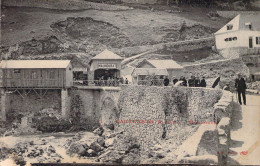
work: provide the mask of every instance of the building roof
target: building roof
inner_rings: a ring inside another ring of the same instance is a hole
[[[247,28],[246,24],[251,23],[252,25],[252,30],[256,31],[260,31],[260,12],[255,13],[241,14],[240,13],[239,26],[239,30],[248,30],[248,26]]]
[[[29,68],[33,69],[34,68],[67,68],[70,63],[70,60],[2,60],[0,64],[0,68],[20,69],[26,68],[30,69]]]
[[[116,54],[106,49],[105,50],[91,59],[92,60],[99,60],[103,59],[108,60],[110,59],[115,60],[123,60],[123,58]]]
[[[145,60],[141,62],[138,66],[141,67],[142,64],[147,63],[154,67],[154,68],[161,69],[182,69],[183,67],[181,66],[176,62],[170,59],[166,60],[146,60],[145,58]]]
[[[256,31],[260,31],[260,13],[258,12],[254,12],[256,13],[242,13],[238,15],[229,22],[215,33],[215,34],[219,34],[227,32],[231,32],[239,30],[245,30]],[[232,24],[233,26],[232,30],[227,30],[226,26]],[[250,24],[252,25],[252,29],[250,30],[248,27],[249,23]]]
[[[166,69],[149,68],[148,68],[135,68],[132,73],[132,75],[168,75],[168,73]]]
[[[172,60],[148,60],[149,64],[150,63],[154,66],[159,69],[174,69],[178,68],[179,69],[183,68],[183,67],[179,65],[179,64]]]

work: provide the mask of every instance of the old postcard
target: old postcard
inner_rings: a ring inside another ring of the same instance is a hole
[[[1,0],[1,24],[0,101],[0,166],[53,166],[64,165],[68,166],[87,165],[152,165],[156,164],[169,165],[181,164],[202,165],[260,165],[260,46],[260,1],[256,0]]]

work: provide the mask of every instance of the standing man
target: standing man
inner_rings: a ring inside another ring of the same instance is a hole
[[[164,86],[168,86],[169,84],[169,80],[167,76],[166,76],[164,80]]]
[[[206,84],[205,77],[203,76],[201,81],[200,84],[201,87],[206,87]]]
[[[235,86],[237,90],[238,95],[238,99],[241,106],[242,105],[241,98],[241,94],[242,94],[244,105],[246,105],[246,100],[245,91],[247,87],[246,86],[245,80],[244,79],[240,73],[239,72],[238,77],[235,81]]]
[[[175,85],[178,81],[179,80],[175,77],[173,77],[173,85]]]
[[[195,81],[195,87],[200,87],[200,82],[201,82],[198,76],[197,78],[196,76]]]
[[[195,76],[192,75],[190,79],[188,81],[189,87],[195,87]]]

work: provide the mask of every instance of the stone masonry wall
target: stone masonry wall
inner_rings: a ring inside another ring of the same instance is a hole
[[[71,98],[71,104],[73,104],[73,100],[78,96],[82,103],[81,102],[82,106],[81,113],[82,113],[81,117],[83,117],[88,120],[90,121],[97,122],[100,118],[100,113],[99,109],[100,109],[99,103],[100,99],[100,91],[90,90],[83,90],[81,89],[77,90],[73,89],[70,94]]]
[[[218,50],[220,54],[221,55],[225,58],[228,59],[239,58],[243,56],[252,55],[259,55],[260,53],[260,48],[257,48],[249,49],[246,47],[241,47],[237,48],[229,48]]]
[[[125,135],[130,135],[138,138],[139,142],[144,153],[148,152],[151,145],[156,143],[167,136],[167,132],[186,132],[177,124],[171,124],[172,128],[171,129],[165,120],[171,121],[182,122],[187,126],[191,120],[193,124],[197,120],[198,123],[203,122],[212,122],[214,110],[213,105],[218,101],[222,94],[222,92],[214,89],[196,88],[174,87],[154,87],[134,86],[130,86],[122,89],[118,103],[120,114],[118,121],[119,125],[118,129],[123,130]]]
[[[255,13],[258,11],[217,11],[217,14],[222,17],[233,19],[235,17],[239,14],[248,14]]]
[[[86,127],[90,127],[98,123],[102,125],[107,122],[109,121],[110,116],[114,115],[116,110],[113,109],[117,107],[118,95],[118,90],[110,91],[111,90],[101,89],[72,89],[69,94],[71,100],[70,101],[72,107],[74,104],[74,102],[79,102],[76,104],[78,104],[82,105],[80,109],[82,119],[85,119],[89,126]],[[81,101],[76,101],[75,100],[76,98]],[[114,119],[114,117],[111,118]]]
[[[230,137],[230,127],[231,123],[230,118],[231,118],[235,103],[233,102],[232,93],[227,91],[223,91],[222,95],[219,101],[214,104],[214,111],[213,113],[214,117],[215,125],[210,125],[204,124],[200,125],[199,129],[181,145],[176,153],[179,154],[177,159],[177,163],[184,164],[199,164],[208,165],[212,164],[227,165],[227,157],[229,149]]]
[[[84,1],[78,0],[65,0],[67,1],[61,0],[3,0],[2,3],[2,5],[8,6],[27,7],[35,7],[52,9],[67,10],[80,10],[87,9],[106,10],[113,10],[111,11],[118,10],[127,10],[131,8],[124,6],[113,5],[98,3]]]
[[[229,149],[229,147],[231,139],[230,135],[231,125],[231,118],[233,111],[235,103],[236,104],[238,104],[233,101],[233,95],[232,93],[228,91],[224,91],[224,92],[219,102],[214,105],[214,115],[216,119],[217,123],[218,149],[218,163],[222,165],[226,165],[227,164],[227,160]]]

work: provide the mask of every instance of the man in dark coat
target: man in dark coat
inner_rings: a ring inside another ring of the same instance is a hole
[[[195,87],[195,76],[192,75],[190,79],[188,81],[189,87]]]
[[[187,86],[187,79],[186,81],[185,77],[181,76],[179,80],[182,81],[183,81],[181,85],[183,86]]]
[[[200,83],[200,87],[206,87],[206,84],[205,77],[202,77],[202,79]]]
[[[246,99],[245,90],[247,89],[246,84],[244,78],[240,75],[242,74],[238,74],[238,77],[235,81],[235,85],[238,95],[238,99],[241,106],[242,103],[241,98],[241,94],[242,94],[244,105],[246,105]]]
[[[199,77],[196,77],[195,80],[195,87],[200,87],[200,81]]]
[[[164,86],[168,86],[169,84],[169,80],[167,76],[166,76],[164,80]]]
[[[173,85],[175,85],[178,81],[178,79],[174,77],[173,78]]]

